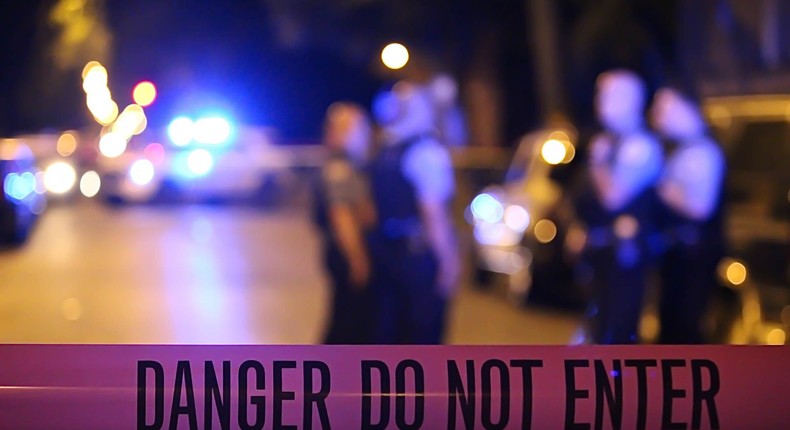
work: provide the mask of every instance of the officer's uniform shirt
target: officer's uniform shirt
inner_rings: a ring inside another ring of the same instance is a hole
[[[593,179],[589,185],[594,188],[593,192],[582,197],[582,213],[588,228],[585,263],[592,269],[591,285],[592,299],[589,311],[590,335],[594,342],[606,344],[623,344],[636,343],[641,307],[646,287],[646,270],[652,251],[650,240],[656,229],[655,213],[657,208],[654,187],[660,175],[663,157],[661,144],[651,135],[643,131],[620,136],[607,132],[600,133],[594,137],[589,149],[589,166]]]
[[[334,156],[325,166],[322,173],[324,181],[327,199],[330,204],[343,204],[355,207],[364,202],[369,196],[370,191],[367,180],[359,169],[348,159],[342,156]]]
[[[722,203],[725,162],[723,154],[715,142],[704,136],[694,140],[669,146],[665,170],[657,188],[665,212],[662,220],[666,249],[662,256],[660,265],[662,285],[659,312],[662,327],[660,342],[670,344],[697,344],[706,341],[699,325],[716,282],[716,266],[726,250],[723,229]]]
[[[439,294],[435,284],[439,266],[436,257],[428,245],[424,223],[421,217],[421,202],[448,203],[454,191],[452,168],[448,150],[432,137],[417,135],[384,147],[373,162],[370,172],[378,224],[372,236],[370,249],[374,265],[374,278],[373,287],[378,305],[377,312],[376,341],[385,344],[397,343],[440,344],[444,330],[446,300]]]
[[[433,138],[425,137],[412,145],[404,154],[401,167],[403,175],[413,184],[418,200],[425,202],[448,202],[454,194],[454,179],[450,155],[447,149]]]
[[[324,342],[328,344],[363,344],[371,342],[372,304],[370,294],[367,288],[361,290],[353,287],[350,282],[350,268],[349,263],[334,234],[329,215],[330,208],[335,205],[343,205],[349,207],[357,220],[358,225],[366,226],[363,209],[370,197],[368,181],[362,170],[357,166],[343,153],[337,152],[332,154],[321,170],[316,209],[317,222],[324,236],[323,247],[324,266],[330,281],[332,291],[330,309],[330,317],[325,335]]]
[[[593,141],[590,148],[590,164],[593,169],[607,169],[611,177],[611,181],[605,185],[605,189],[597,189],[602,205],[611,212],[618,212],[625,207],[642,192],[654,185],[660,174],[662,166],[662,148],[658,141],[647,133],[635,133],[619,139],[614,135],[607,133],[600,133]]]
[[[443,112],[439,114],[438,125],[440,132],[442,141],[449,147],[462,147],[467,144],[468,138],[466,128],[466,122],[462,110],[458,105],[453,105]]]
[[[677,149],[668,157],[665,170],[659,185],[659,193],[665,204],[677,214],[692,221],[706,221],[712,216],[719,202],[725,167],[724,157],[717,144],[706,138],[691,143],[687,143]]]
[[[346,156],[340,153],[333,153],[322,169],[321,174],[318,216],[318,223],[324,230],[328,238],[332,239],[328,218],[328,209],[335,205],[345,205],[351,207],[360,222],[362,221],[362,216],[359,212],[363,204],[370,200],[370,190],[369,183],[362,170],[358,167]]]

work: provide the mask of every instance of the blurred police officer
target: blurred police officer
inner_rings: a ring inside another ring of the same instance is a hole
[[[338,102],[332,105],[327,111],[324,136],[324,142],[330,152],[328,161],[322,168],[318,190],[316,220],[324,238],[324,264],[330,278],[333,299],[330,308],[330,318],[324,342],[330,344],[361,344],[371,342],[371,303],[369,285],[371,265],[366,243],[366,235],[375,221],[375,214],[370,196],[369,185],[364,171],[371,139],[371,129],[369,120],[364,110],[354,104]]]
[[[674,88],[663,88],[656,93],[651,115],[654,125],[666,143],[667,159],[657,190],[665,210],[663,230],[668,246],[662,257],[661,263],[660,342],[670,344],[697,344],[705,341],[701,328],[701,320],[716,283],[716,267],[724,251],[721,208],[725,160],[721,149],[709,135],[698,105],[686,94]]]
[[[441,73],[433,77],[428,86],[429,91],[434,104],[436,125],[437,138],[443,143],[451,148],[465,147],[468,142],[468,136],[465,117],[463,110],[458,101],[458,85],[455,79],[449,75]]]
[[[656,201],[653,188],[661,170],[662,154],[659,142],[645,127],[644,116],[646,90],[642,80],[635,73],[625,70],[614,70],[602,74],[597,81],[596,112],[603,129],[592,138],[588,154],[588,165],[591,189],[579,212],[588,229],[585,256],[592,271],[592,300],[589,309],[589,328],[592,342],[607,344],[625,344],[638,342],[638,329],[646,284],[646,273],[652,254],[649,239],[656,231],[654,215]]]
[[[383,147],[371,166],[371,180],[378,222],[371,241],[371,253],[374,263],[377,322],[375,339],[377,343],[441,344],[444,330],[446,304],[458,280],[460,265],[449,206],[454,192],[454,181],[451,160],[447,150],[434,136],[434,112],[429,93],[425,88],[409,82],[400,82],[391,89],[380,94],[374,102],[374,113],[383,129]]]

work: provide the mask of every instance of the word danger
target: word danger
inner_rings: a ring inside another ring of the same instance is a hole
[[[211,428],[216,423],[219,428],[262,429],[266,425],[272,428],[288,429],[341,426],[338,422],[348,423],[349,413],[358,414],[359,428],[374,430],[393,428],[406,429],[437,428],[456,429],[563,428],[572,430],[637,428],[656,427],[659,409],[661,428],[678,429],[720,428],[715,398],[720,390],[720,376],[716,364],[709,360],[653,359],[609,360],[571,359],[548,363],[531,359],[446,360],[428,363],[405,359],[394,365],[377,360],[361,360],[357,375],[341,374],[342,378],[353,378],[352,390],[336,394],[343,402],[333,403],[331,367],[324,361],[273,361],[266,366],[255,360],[244,361],[236,369],[229,360],[218,363],[206,360],[194,376],[191,361],[178,361],[174,373],[167,378],[164,366],[156,361],[137,361],[137,428],[149,430],[178,427],[187,423],[190,429]],[[290,421],[301,418],[299,422],[284,422],[284,408],[289,410]],[[165,380],[172,391],[165,395]],[[357,407],[349,407],[348,401],[356,402]]]
[[[247,360],[240,365],[236,374],[232,376],[230,360],[221,363],[221,385],[219,381],[217,368],[212,361],[205,361],[203,368],[203,387],[197,387],[198,394],[202,392],[203,410],[199,416],[196,404],[195,386],[190,361],[177,361],[168,425],[168,429],[179,429],[179,421],[187,421],[190,429],[206,428],[210,429],[215,421],[214,413],[221,429],[239,428],[245,430],[261,430],[267,421],[266,396],[260,393],[266,389],[266,372],[263,364],[255,360]],[[165,423],[165,369],[158,361],[138,361],[137,372],[137,428],[146,430],[161,429]],[[330,371],[326,363],[319,361],[303,361],[301,379],[304,384],[300,394],[303,406],[303,428],[311,428],[313,420],[312,410],[316,409],[322,428],[330,428],[326,399],[330,388]],[[283,422],[284,403],[296,400],[296,392],[284,390],[285,378],[294,379],[292,373],[297,367],[297,361],[272,361],[273,375],[271,423],[276,429],[296,429],[297,425],[290,425]],[[149,373],[154,379],[153,411],[148,401]],[[319,381],[319,388],[314,391],[314,381]],[[231,382],[238,383],[234,391],[231,386]],[[197,426],[201,417],[203,425]],[[235,408],[231,403],[235,399]],[[232,420],[232,413],[236,414]]]

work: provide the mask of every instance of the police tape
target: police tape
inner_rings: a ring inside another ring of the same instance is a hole
[[[620,347],[484,346],[234,346],[138,345],[1,345],[0,350],[0,428],[5,429],[204,429],[358,429],[511,429],[622,429],[790,429],[790,350],[782,347],[707,346],[703,347],[647,346]]]

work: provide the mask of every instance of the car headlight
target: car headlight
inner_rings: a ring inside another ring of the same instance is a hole
[[[482,193],[474,198],[471,204],[471,212],[476,222],[482,222],[490,224],[495,224],[501,221],[504,215],[504,207],[500,201],[496,197],[489,193]]]
[[[48,166],[44,172],[44,185],[47,191],[54,194],[67,194],[75,185],[77,176],[76,171],[73,166],[66,162],[62,161],[58,161]]]
[[[80,183],[80,190],[82,194],[86,197],[90,198],[95,196],[99,193],[101,186],[101,178],[97,172],[93,171],[88,171],[81,176]]]

